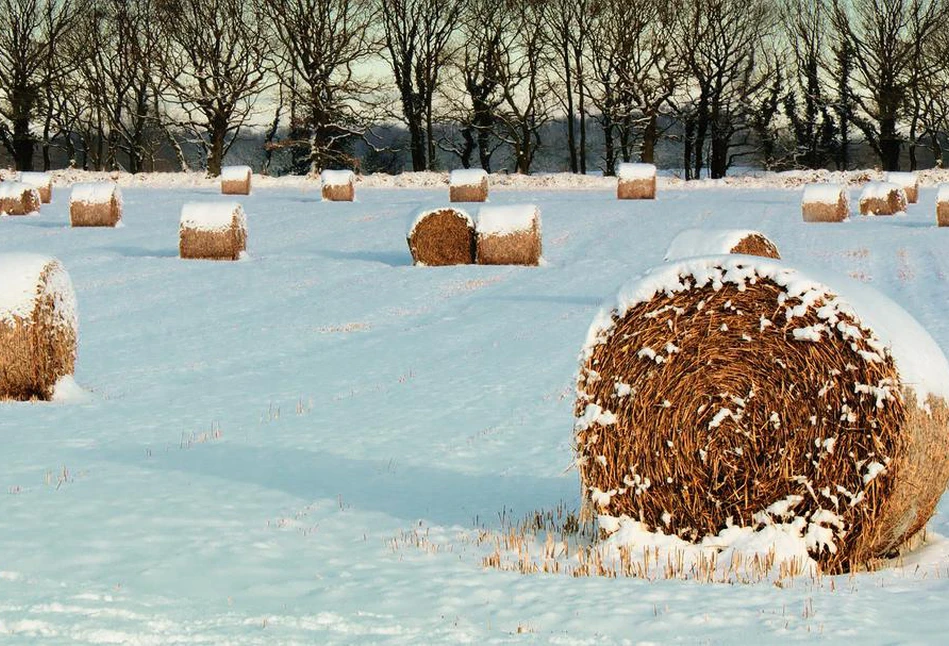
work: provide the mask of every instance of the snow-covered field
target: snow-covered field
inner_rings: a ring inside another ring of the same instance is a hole
[[[675,234],[690,227],[756,228],[776,243],[787,263],[846,274],[882,290],[920,320],[944,350],[949,348],[949,229],[935,229],[935,187],[927,186],[907,216],[808,226],[801,221],[799,189],[667,185],[656,202],[617,202],[609,187],[494,190],[492,204],[537,203],[542,211],[545,267],[413,268],[404,235],[416,209],[447,202],[447,184],[426,188],[358,188],[358,203],[322,203],[318,183],[261,184],[246,200],[249,259],[234,264],[178,260],[177,231],[182,203],[222,199],[211,182],[181,182],[175,187],[124,185],[123,228],[69,229],[67,188],[59,184],[39,216],[0,218],[0,252],[28,251],[57,256],[72,276],[78,300],[81,338],[76,380],[85,391],[53,404],[0,403],[0,642],[77,644],[506,643],[778,642],[822,639],[833,642],[940,642],[949,626],[949,541],[937,536],[900,566],[869,574],[732,585],[672,580],[529,574],[483,567],[497,536],[535,510],[576,509],[578,477],[571,469],[574,379],[579,351],[598,306],[638,272],[660,263]],[[935,534],[949,535],[949,499],[930,525]]]

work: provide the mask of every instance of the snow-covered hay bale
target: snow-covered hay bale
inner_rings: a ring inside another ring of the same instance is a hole
[[[422,211],[416,217],[407,235],[407,240],[415,265],[434,266],[472,264],[475,260],[475,237],[473,220],[464,210],[447,207]]]
[[[179,229],[179,251],[182,259],[238,260],[246,248],[247,231],[245,214],[240,204],[235,202],[223,202],[221,203],[186,203],[182,208]]]
[[[542,251],[540,212],[536,205],[509,205],[511,206],[483,207],[478,212],[476,227],[476,262],[480,264],[495,265],[539,265]]]
[[[780,259],[780,254],[775,244],[763,234],[757,231],[749,230],[689,229],[681,232],[673,240],[666,253],[665,260],[669,261],[693,257],[726,254],[736,254],[751,255],[775,259]]]
[[[78,327],[75,295],[70,278],[57,259],[37,255],[16,253],[0,255],[0,399],[29,400],[34,399],[49,400],[52,396],[54,387],[59,378],[73,373],[76,359]]]
[[[849,191],[845,186],[837,184],[810,184],[805,187],[802,200],[802,213],[804,222],[842,222],[848,219],[850,212],[850,202]]]
[[[122,216],[122,198],[121,193],[117,185],[107,182],[77,184],[73,186],[70,195],[70,219],[72,227],[114,227],[118,225]]]
[[[617,196],[620,200],[632,199],[656,199],[656,166],[652,164],[634,163],[621,163],[617,172],[618,179]]]
[[[321,172],[322,195],[323,200],[328,201],[332,201],[351,202],[355,200],[355,174],[350,170],[325,170]]]
[[[865,185],[861,193],[859,201],[859,207],[861,215],[882,215],[887,216],[905,212],[907,205],[906,191],[901,186],[888,182],[870,182]]]
[[[937,218],[937,223],[939,227],[949,227],[949,184],[941,184],[937,194],[937,202],[936,206]]]
[[[249,166],[243,165],[237,166],[230,166],[221,168],[221,193],[227,195],[249,195],[251,191],[251,184],[252,170]]]
[[[50,203],[52,194],[52,177],[49,173],[43,172],[19,172],[18,181],[35,188],[39,191],[41,202],[44,204]]]
[[[846,282],[840,290],[773,260],[720,256],[682,261],[654,269],[621,290],[617,303],[601,311],[591,327],[581,357],[576,408],[575,443],[586,514],[599,513],[601,529],[615,528],[624,515],[652,529],[697,543],[731,528],[774,531],[805,544],[809,553],[827,573],[849,570],[893,553],[925,526],[949,480],[949,366],[938,345],[916,321],[894,303],[864,285]]]
[[[41,204],[41,199],[39,191],[30,185],[20,182],[5,181],[0,183],[0,212],[9,215],[24,215],[39,212]]]
[[[905,192],[908,205],[918,203],[919,185],[919,180],[916,172],[888,172],[885,176],[885,181],[902,187]]]
[[[482,169],[461,169],[450,172],[450,202],[486,202],[488,197],[488,173]]]

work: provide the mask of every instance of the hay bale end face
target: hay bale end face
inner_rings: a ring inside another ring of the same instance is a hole
[[[804,222],[816,223],[821,222],[842,222],[848,219],[850,214],[850,201],[849,192],[845,186],[834,184],[810,184],[804,188],[802,203],[802,213]]]
[[[918,203],[919,187],[918,175],[914,172],[888,172],[885,176],[886,182],[895,184],[903,188],[906,194],[907,204],[914,204]]]
[[[73,186],[70,196],[70,219],[72,227],[115,227],[120,223],[122,216],[122,197],[119,188],[112,182],[78,184]]]
[[[408,244],[415,265],[436,266],[471,264],[475,261],[475,241],[474,222],[467,213],[459,209],[448,207],[423,211],[417,215],[407,235]]]
[[[949,184],[941,184],[937,194],[937,203],[936,207],[937,215],[937,225],[940,227],[949,227]]]
[[[27,184],[20,182],[0,182],[0,214],[15,216],[21,216],[39,212],[41,205],[41,198],[38,190]]]
[[[249,195],[251,191],[251,187],[252,169],[248,166],[242,165],[240,166],[228,166],[221,169],[221,188],[222,194],[229,195]]]
[[[864,186],[860,196],[859,207],[861,215],[882,216],[889,216],[906,211],[907,205],[906,192],[901,186],[887,182],[870,182]]]
[[[355,199],[355,174],[349,170],[325,170],[321,172],[322,197],[324,201],[353,202]]]
[[[187,203],[182,208],[179,229],[179,256],[184,259],[238,260],[246,249],[247,230],[245,213],[239,203],[223,202],[225,203]]]
[[[666,253],[665,261],[677,260],[691,257],[732,254],[751,255],[775,259],[781,259],[776,245],[763,234],[757,231],[743,230],[687,229],[681,232],[673,240]]]
[[[58,261],[51,258],[29,254],[1,254],[0,259],[0,399],[26,400],[51,398],[57,381],[63,376],[73,374],[76,360],[78,329],[75,295],[69,276]]]
[[[44,204],[50,203],[52,194],[52,177],[49,173],[41,172],[19,172],[18,181],[33,187],[39,191],[41,202]]]
[[[496,265],[524,265],[535,266],[540,264],[542,249],[540,211],[536,205],[511,205],[500,207],[482,207],[479,211],[476,224],[476,260],[477,264]]]
[[[482,169],[461,169],[450,172],[450,202],[486,202],[488,197],[488,173]]]
[[[618,199],[625,200],[656,199],[656,178],[657,170],[655,165],[638,163],[621,163],[617,171],[618,182],[617,195]]]
[[[720,256],[679,262],[653,270],[622,290],[615,306],[603,310],[592,325],[581,358],[576,407],[575,444],[586,513],[598,513],[605,528],[624,516],[644,523],[647,528],[697,543],[730,527],[786,532],[803,543],[824,572],[844,572],[890,555],[925,526],[949,480],[949,364],[932,338],[901,308],[862,285],[850,286],[845,300],[820,282],[771,260]]]

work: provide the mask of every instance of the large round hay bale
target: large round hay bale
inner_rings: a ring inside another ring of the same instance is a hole
[[[245,214],[241,205],[235,202],[224,202],[220,203],[187,203],[182,207],[179,228],[179,256],[184,259],[238,260],[246,249],[247,231]]]
[[[27,184],[16,181],[5,181],[0,183],[0,214],[16,216],[26,215],[38,212],[41,206],[41,198],[38,190]]]
[[[451,171],[449,180],[450,186],[450,202],[487,202],[489,185],[487,172],[482,169],[459,169]]]
[[[355,175],[353,171],[349,170],[324,170],[321,174],[322,195],[323,201],[353,202],[355,199]]]
[[[903,188],[905,192],[908,205],[918,203],[919,185],[919,180],[916,172],[889,172],[885,174],[885,181],[891,183],[895,184]]]
[[[46,204],[51,202],[52,190],[52,176],[46,172],[20,172],[18,176],[18,181],[37,189],[42,203]]]
[[[249,166],[243,165],[237,166],[229,166],[221,168],[221,193],[227,195],[249,195],[251,191],[251,186],[252,170]]]
[[[621,200],[655,199],[657,183],[657,169],[655,165],[642,163],[621,163],[617,170],[618,183],[617,188],[617,197]]]
[[[510,205],[506,206],[486,206],[479,209],[476,225],[476,262],[480,264],[495,265],[524,265],[535,266],[540,264],[542,249],[542,238],[539,208],[535,205]]]
[[[843,222],[850,216],[850,201],[849,192],[845,185],[833,184],[810,184],[805,187],[802,198],[802,214],[804,222]]]
[[[13,254],[0,254],[0,399],[28,400],[33,399],[47,400],[51,398],[55,384],[62,377],[73,373],[76,359],[78,327],[75,295],[69,276],[57,260],[39,255],[17,253]]]
[[[906,191],[899,185],[887,182],[870,182],[865,185],[861,193],[859,201],[859,207],[861,215],[889,216],[906,211],[907,205]]]
[[[949,227],[949,184],[942,184],[939,188],[937,194],[936,206],[937,224],[940,227]]]
[[[949,480],[949,366],[938,345],[905,311],[866,286],[848,283],[843,297],[820,281],[772,260],[717,256],[674,263],[653,270],[622,290],[616,305],[603,310],[592,325],[581,357],[576,414],[575,440],[586,512],[601,513],[607,525],[624,516],[643,522],[649,528],[696,542],[734,526],[755,529],[780,527],[795,533],[826,572],[846,571],[893,553],[925,526]]]
[[[701,256],[733,254],[751,255],[775,259],[781,259],[776,245],[761,232],[750,230],[698,229],[688,229],[679,233],[672,241],[666,253],[665,260],[668,261]]]
[[[70,195],[70,221],[72,227],[114,227],[119,225],[122,217],[122,196],[118,186],[110,182],[97,182],[76,184],[72,188]]]
[[[474,223],[471,217],[461,209],[447,207],[421,211],[416,217],[407,235],[408,243],[415,265],[436,266],[471,264],[475,261],[475,242]]]

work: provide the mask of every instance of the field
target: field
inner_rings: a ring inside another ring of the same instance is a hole
[[[614,295],[618,286],[661,260],[674,235],[688,227],[754,228],[768,234],[789,264],[837,272],[878,288],[918,318],[943,348],[949,348],[949,229],[935,229],[935,187],[926,187],[906,217],[858,218],[836,225],[805,225],[800,218],[800,191],[763,185],[668,187],[657,202],[618,202],[609,188],[493,190],[492,204],[537,203],[542,211],[545,266],[413,268],[404,234],[417,208],[447,204],[447,188],[360,188],[357,203],[322,203],[318,186],[268,184],[241,201],[248,217],[248,258],[232,264],[178,259],[178,217],[184,201],[221,199],[212,184],[179,186],[124,186],[124,226],[116,229],[69,229],[67,188],[59,185],[40,216],[0,218],[0,252],[31,251],[57,256],[72,276],[79,302],[80,350],[75,378],[82,390],[50,404],[0,403],[0,642],[53,644],[566,643],[857,641],[876,643],[941,641],[949,621],[949,500],[930,524],[929,544],[891,568],[869,574],[737,584],[668,580],[654,570],[644,578],[575,577],[484,566],[497,553],[510,566],[521,544],[503,545],[503,538],[537,510],[563,525],[579,503],[578,475],[571,469],[574,383],[578,352],[600,303]]]

